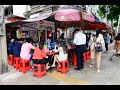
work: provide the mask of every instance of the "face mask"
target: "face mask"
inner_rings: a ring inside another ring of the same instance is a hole
[[[92,32],[92,35],[96,35],[96,32]]]

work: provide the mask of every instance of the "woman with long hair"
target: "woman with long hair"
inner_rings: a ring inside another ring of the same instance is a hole
[[[91,63],[90,67],[92,67],[94,60],[95,58],[96,60],[96,67],[97,65],[96,69],[97,67],[97,72],[100,72],[101,58],[102,51],[97,52],[95,48],[96,48],[98,44],[102,44],[100,45],[104,44],[104,39],[101,31],[99,30],[100,31],[96,31],[96,36],[93,36],[92,40],[89,41],[89,45],[92,52],[91,55]],[[91,43],[90,44],[90,42],[91,42]]]
[[[60,62],[66,60],[67,60],[68,55],[67,55],[65,46],[62,46],[61,42],[60,44],[59,42],[58,49],[54,49],[54,52],[59,54],[55,54],[53,63],[51,67],[55,67],[55,64],[57,61],[59,68],[60,66],[58,62]]]

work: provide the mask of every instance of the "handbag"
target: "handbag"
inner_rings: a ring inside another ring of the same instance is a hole
[[[102,44],[97,44],[95,48],[96,53],[97,52],[99,52],[103,51]]]

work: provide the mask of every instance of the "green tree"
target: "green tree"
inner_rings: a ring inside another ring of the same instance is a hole
[[[114,27],[116,27],[118,25],[118,21],[120,13],[120,5],[99,5],[99,15],[104,18],[106,17],[108,20],[112,21]]]

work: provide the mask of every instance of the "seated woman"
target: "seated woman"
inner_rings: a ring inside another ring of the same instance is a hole
[[[55,64],[57,61],[58,65],[60,68],[61,66],[58,62],[60,62],[66,60],[67,60],[68,55],[67,55],[65,51],[66,49],[62,46],[63,45],[59,43],[57,51],[55,48],[54,51],[55,53],[59,53],[57,54],[55,54],[53,63],[51,67],[55,67]]]
[[[50,59],[51,58],[48,58],[47,54],[43,48],[43,43],[40,43],[39,48],[37,46],[34,51],[33,58],[32,59],[34,64],[46,64],[46,68],[47,70],[51,67],[49,65]]]

